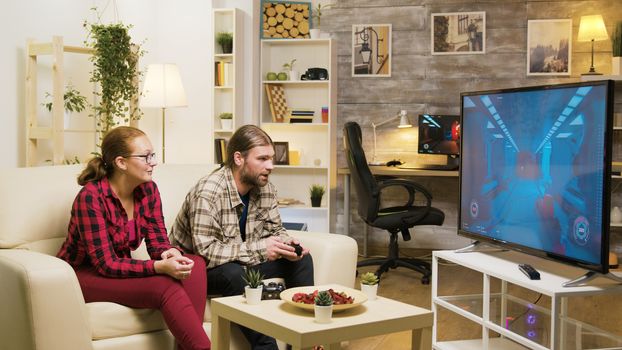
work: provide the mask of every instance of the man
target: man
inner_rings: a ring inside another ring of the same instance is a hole
[[[274,185],[269,182],[269,176],[273,168],[274,146],[270,137],[261,129],[252,125],[245,125],[238,129],[232,136],[227,147],[227,160],[223,167],[200,180],[189,192],[169,236],[171,244],[181,247],[185,250],[205,257],[207,261],[209,294],[218,294],[226,296],[243,294],[245,283],[242,278],[245,267],[252,267],[259,270],[266,278],[283,277],[288,288],[293,287],[313,285],[313,265],[308,249],[302,247],[302,253],[299,257],[290,243],[300,244],[289,237],[281,222],[277,204],[277,195]],[[274,339],[241,326],[244,334],[251,344],[252,349],[278,349]]]

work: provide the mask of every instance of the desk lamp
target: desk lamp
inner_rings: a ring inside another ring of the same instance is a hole
[[[376,159],[377,139],[376,128],[399,118],[400,122],[397,128],[411,128],[412,126],[409,121],[407,115],[407,110],[401,110],[398,114],[394,116],[389,119],[377,124],[372,122],[374,146],[373,149],[372,160],[368,165],[384,165],[384,162],[378,162]]]
[[[171,107],[178,107],[187,106],[186,98],[179,71],[177,65],[173,64],[150,64],[147,69],[147,72],[143,89],[143,97],[140,102],[141,107],[146,107],[161,108],[162,118],[162,163],[165,163],[165,109]]]
[[[592,46],[591,49],[591,66],[588,73],[584,73],[581,75],[602,75],[602,73],[596,73],[594,66],[594,41],[608,40],[608,36],[603,19],[601,15],[590,15],[586,16],[581,16],[578,34],[577,41],[582,42],[586,42],[591,41]]]

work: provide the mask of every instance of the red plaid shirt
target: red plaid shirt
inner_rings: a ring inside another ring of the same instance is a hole
[[[154,182],[143,183],[134,190],[134,222],[136,226],[136,240],[130,241],[128,226],[128,218],[119,199],[112,191],[108,178],[86,184],[74,199],[68,231],[68,235],[57,256],[75,267],[86,265],[94,266],[101,275],[109,277],[141,277],[155,274],[154,260],[139,260],[131,258],[130,252],[138,247],[144,237],[150,259],[161,260],[161,253],[171,248],[167,235],[163,216],[160,195],[157,186]]]

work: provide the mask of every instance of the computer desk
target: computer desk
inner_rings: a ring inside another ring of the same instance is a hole
[[[395,167],[379,166],[370,166],[370,169],[373,175],[381,175],[399,177],[459,177],[459,171],[434,170],[414,169],[403,169]],[[350,236],[350,170],[347,168],[339,168],[337,174],[344,176],[344,220],[344,234]],[[368,234],[367,225],[364,226],[363,256],[367,256],[367,248]]]

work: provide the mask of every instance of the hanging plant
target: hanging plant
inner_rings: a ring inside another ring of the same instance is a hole
[[[94,66],[91,75],[90,81],[96,83],[100,86],[100,91],[94,93],[99,98],[99,103],[93,106],[93,115],[96,119],[97,128],[102,137],[111,129],[122,121],[138,120],[142,115],[141,109],[130,110],[129,101],[139,93],[139,85],[132,81],[141,74],[138,70],[138,58],[144,54],[139,45],[133,52],[131,38],[128,33],[131,26],[120,23],[110,24],[89,23],[85,21],[84,26],[88,31],[86,45],[94,49],[94,53],[90,59]]]

